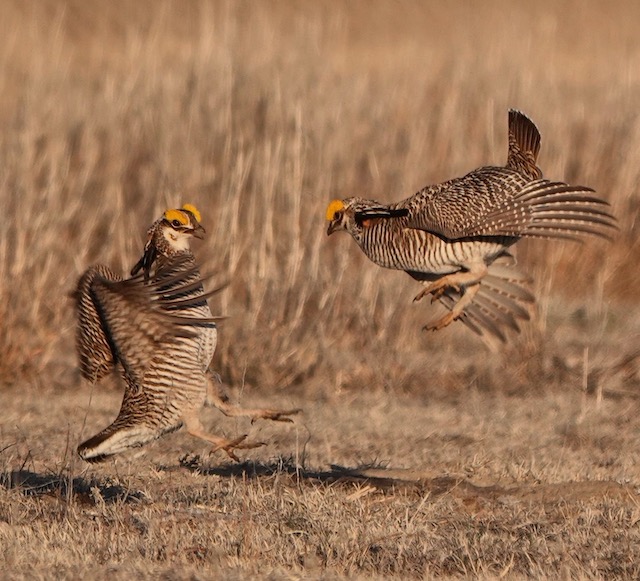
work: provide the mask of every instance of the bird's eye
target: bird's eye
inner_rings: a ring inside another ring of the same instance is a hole
[[[334,213],[334,220],[341,220],[343,215],[343,213],[342,211],[338,211]]]
[[[179,220],[175,219],[170,223],[175,227],[179,227],[181,226],[181,222]]]

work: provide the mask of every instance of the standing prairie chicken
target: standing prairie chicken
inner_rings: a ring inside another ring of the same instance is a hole
[[[407,199],[388,205],[356,197],[332,201],[327,208],[328,234],[341,230],[347,230],[370,260],[383,267],[405,271],[425,287],[413,300],[419,300],[431,292],[433,301],[438,300],[450,310],[444,317],[428,325],[427,329],[438,330],[459,319],[475,332],[482,335],[484,330],[504,341],[503,326],[518,330],[517,319],[529,319],[524,303],[533,302],[533,296],[523,285],[528,279],[513,267],[515,261],[507,249],[523,237],[578,239],[583,235],[593,235],[609,239],[616,228],[616,219],[608,212],[608,203],[592,195],[593,189],[543,179],[536,162],[540,146],[540,135],[534,123],[519,111],[509,110],[509,148],[506,167],[482,167],[462,177],[426,187]]]
[[[204,404],[217,406],[225,415],[291,421],[287,416],[299,410],[280,411],[264,409],[246,410],[227,404],[206,373],[217,343],[217,329],[206,299],[217,291],[205,293],[202,278],[190,247],[191,237],[203,237],[199,211],[193,206],[186,205],[180,209],[167,210],[149,229],[143,256],[132,270],[132,278],[124,280],[102,265],[90,267],[80,278],[75,295],[78,318],[76,342],[82,376],[95,383],[118,366],[125,383],[125,391],[119,415],[112,424],[79,446],[78,453],[85,460],[95,462],[133,447],[140,446],[184,425],[189,433],[214,444],[213,450],[223,449],[235,460],[234,448],[251,448],[260,445],[244,441],[246,436],[230,440],[207,433],[200,422],[199,413]]]

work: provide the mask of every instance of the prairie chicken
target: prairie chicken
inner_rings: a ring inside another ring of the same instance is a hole
[[[462,177],[426,187],[405,200],[387,205],[356,197],[332,201],[327,208],[328,235],[340,230],[347,230],[370,260],[383,267],[405,271],[426,287],[413,299],[418,300],[432,293],[432,301],[439,300],[450,312],[424,328],[438,330],[459,319],[480,336],[485,331],[504,341],[503,326],[519,330],[517,320],[530,318],[524,304],[533,301],[533,296],[523,285],[528,279],[513,267],[515,261],[507,249],[523,237],[578,239],[583,235],[593,235],[609,239],[616,228],[616,219],[608,212],[608,203],[592,195],[593,189],[543,179],[536,162],[540,146],[540,135],[534,123],[519,111],[509,110],[509,147],[506,167],[482,167]]]
[[[217,343],[217,328],[206,299],[220,289],[205,293],[201,276],[190,247],[191,237],[203,237],[204,229],[200,224],[200,214],[194,206],[186,205],[180,209],[167,210],[149,229],[143,256],[131,271],[132,278],[124,280],[102,265],[92,266],[80,277],[75,295],[78,318],[76,343],[82,376],[95,383],[118,366],[125,383],[125,391],[119,415],[111,425],[79,446],[78,453],[85,461],[96,462],[133,447],[143,445],[185,425],[188,433],[214,444],[213,451],[223,449],[235,460],[234,449],[252,448],[263,444],[245,441],[246,435],[230,440],[207,433],[200,422],[199,413],[204,404],[215,405],[226,415],[289,421],[288,416],[300,410],[281,411],[264,409],[246,410],[229,405],[206,373]]]

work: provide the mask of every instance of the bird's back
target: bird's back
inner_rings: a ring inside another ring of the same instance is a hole
[[[529,183],[529,179],[511,168],[487,166],[475,170],[461,177],[425,187],[411,197],[392,206],[409,210],[410,215],[422,216],[435,225],[443,225],[455,223],[457,228],[463,231],[480,220],[494,209],[507,203]]]
[[[425,212],[434,223],[455,223],[460,225],[460,230],[466,230],[466,223],[475,223],[490,211],[507,203],[517,195],[530,182],[542,177],[542,171],[536,166],[540,145],[540,134],[534,123],[519,111],[509,110],[508,152],[506,166],[485,166],[472,171],[463,176],[437,184],[427,186],[409,198],[391,206],[397,208],[407,208],[413,215]]]

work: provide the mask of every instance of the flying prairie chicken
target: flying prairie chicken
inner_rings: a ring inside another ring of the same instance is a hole
[[[462,177],[426,187],[405,200],[387,205],[371,200],[354,197],[332,201],[327,208],[328,235],[340,230],[347,231],[370,260],[380,266],[405,271],[426,287],[413,299],[418,300],[432,293],[432,301],[439,300],[450,312],[424,328],[438,330],[459,319],[480,336],[485,332],[505,341],[504,326],[519,330],[518,319],[529,319],[525,304],[533,301],[533,295],[523,286],[529,279],[514,268],[515,261],[508,249],[522,237],[578,239],[585,234],[610,239],[616,228],[616,220],[609,212],[607,203],[593,195],[593,189],[544,179],[536,163],[540,145],[540,134],[534,123],[519,111],[509,110],[509,147],[506,167],[481,167]]]
[[[119,415],[112,424],[79,446],[78,453],[86,461],[95,462],[134,447],[143,445],[185,425],[188,432],[213,444],[213,451],[221,449],[237,461],[234,449],[252,448],[263,444],[246,442],[246,435],[231,440],[207,433],[200,422],[199,413],[203,405],[213,405],[229,416],[244,416],[290,422],[289,416],[300,410],[241,409],[228,404],[206,373],[217,343],[216,317],[212,316],[206,299],[220,289],[205,293],[202,278],[190,247],[192,237],[202,238],[204,234],[198,210],[190,204],[179,209],[168,210],[149,229],[143,256],[131,271],[132,278],[124,280],[102,265],[92,266],[80,277],[75,295],[78,318],[76,344],[82,376],[95,383],[118,366],[125,383],[125,391]]]

